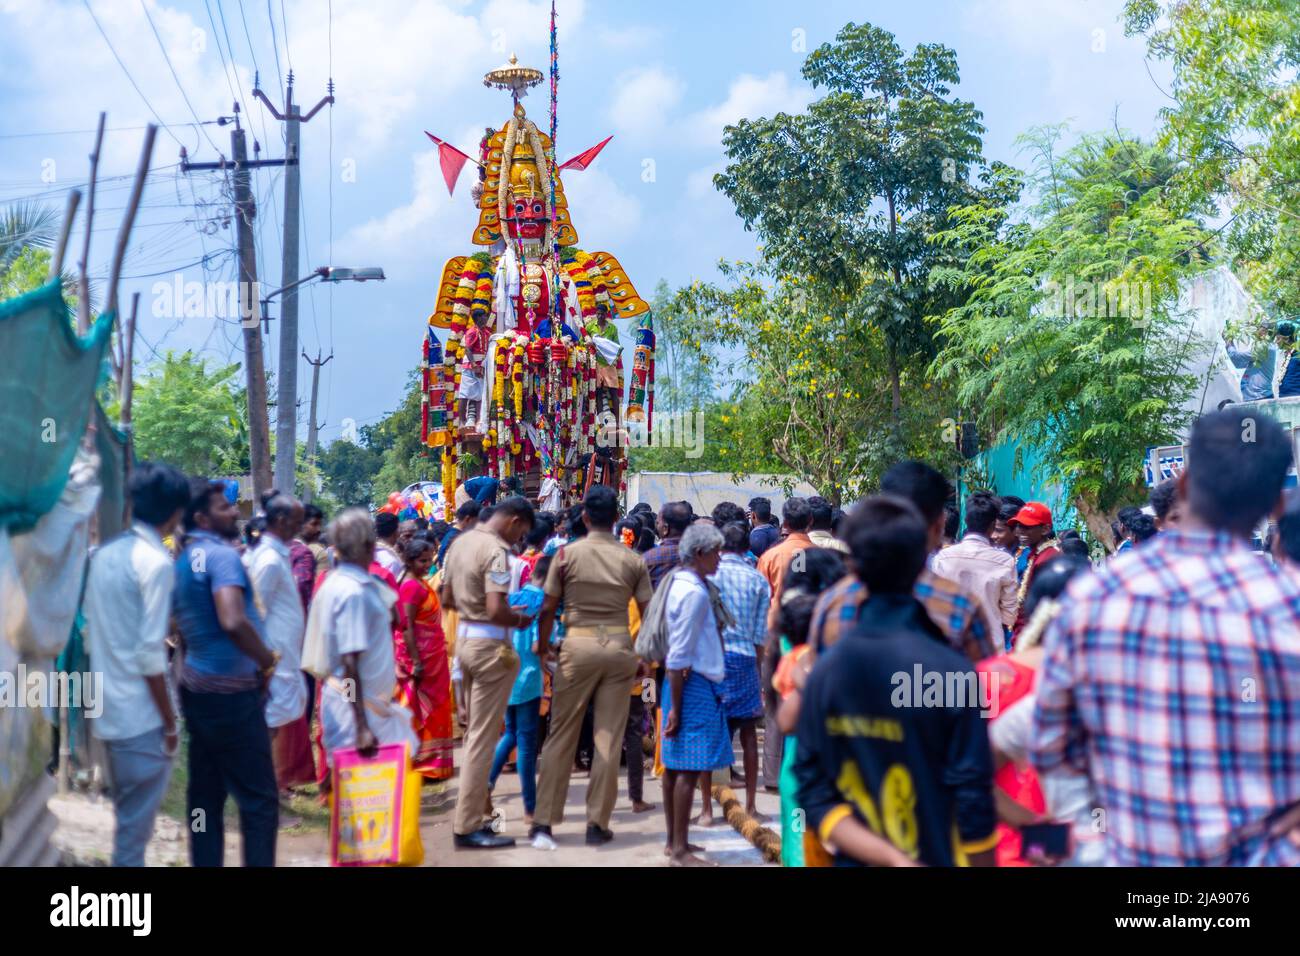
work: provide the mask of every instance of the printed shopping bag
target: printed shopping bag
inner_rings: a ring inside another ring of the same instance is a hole
[[[334,752],[334,762],[330,830],[331,866],[417,866],[424,860],[419,821],[421,777],[410,768],[407,744],[381,745],[373,758],[364,758],[352,747]]]

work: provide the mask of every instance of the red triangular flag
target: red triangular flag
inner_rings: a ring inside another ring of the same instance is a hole
[[[454,195],[454,188],[459,175],[465,163],[470,160],[470,157],[426,130],[426,135],[438,146],[440,166],[450,195]]]
[[[601,151],[612,139],[612,135],[603,141],[561,164],[559,170],[572,169],[576,171],[583,171],[590,165]]]

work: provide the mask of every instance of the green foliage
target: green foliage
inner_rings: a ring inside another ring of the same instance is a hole
[[[1150,55],[1167,61],[1173,68],[1172,106],[1164,112],[1163,140],[1184,162],[1172,186],[1190,204],[1212,199],[1223,204],[1230,216],[1225,228],[1226,246],[1247,286],[1270,310],[1294,315],[1300,308],[1300,144],[1295,132],[1300,121],[1300,4],[1287,0],[1128,0],[1124,9],[1127,33],[1147,36]]]
[[[239,364],[210,369],[206,360],[188,351],[179,354],[169,350],[147,369],[145,376],[137,382],[133,403],[133,422],[136,453],[140,458],[170,463],[189,474],[203,476],[246,474],[248,467],[248,439],[242,389],[235,387]]]
[[[665,281],[660,279],[651,302],[652,312],[655,318],[656,348],[655,408],[660,411],[689,412],[711,404],[714,390],[709,358],[701,353],[698,344],[701,334],[699,316],[682,309],[676,297]]]
[[[902,382],[919,397],[902,408],[898,427],[891,427],[891,384],[882,370],[886,345],[884,332],[861,311],[812,281],[773,274],[770,266],[723,263],[725,284],[695,283],[677,292],[677,313],[689,316],[698,337],[694,344],[725,379],[735,382],[729,403],[717,410],[717,422],[707,439],[728,471],[738,474],[783,472],[808,481],[836,503],[861,495],[900,456],[918,457],[951,468],[956,452],[940,433],[940,408],[946,407],[947,397],[907,369]],[[734,359],[708,357],[731,353]]]
[[[725,129],[723,144],[730,162],[714,183],[732,200],[741,219],[763,238],[765,258],[783,272],[815,285],[879,337],[891,385],[890,412],[894,443],[903,441],[903,379],[933,356],[933,334],[923,317],[939,307],[925,278],[945,251],[926,240],[944,225],[948,207],[970,201],[975,191],[966,179],[981,159],[981,114],[971,103],[950,95],[960,76],[954,51],[940,45],[919,45],[909,54],[897,45],[892,34],[871,25],[849,24],[807,58],[802,73],[814,87],[828,91],[802,114],[743,120]]]
[[[375,498],[374,479],[383,462],[383,454],[363,444],[358,444],[340,437],[318,452],[317,466],[323,479],[326,492],[343,506],[367,505]]]
[[[318,468],[327,494],[344,505],[383,504],[390,492],[400,490],[415,481],[436,478],[439,473],[439,462],[427,452],[420,440],[420,372],[417,368],[408,376],[406,393],[399,407],[373,425],[361,426],[357,443],[341,438],[318,451]]]
[[[963,265],[934,270],[933,283],[968,294],[964,303],[936,316],[944,344],[932,372],[955,388],[963,404],[976,410],[986,432],[1048,450],[1051,473],[1038,477],[1066,486],[1085,516],[1109,510],[1139,493],[1145,448],[1166,442],[1187,423],[1181,407],[1198,383],[1182,369],[1198,346],[1187,317],[1176,313],[1179,279],[1204,267],[1207,232],[1169,203],[1165,186],[1173,166],[1167,157],[1154,157],[1151,146],[1119,136],[1085,137],[1080,144],[1058,157],[1059,129],[1036,131],[1024,140],[1038,158],[1030,178],[1038,198],[1027,222],[1011,223],[1007,208],[984,200],[952,211],[953,227],[936,237],[936,244],[962,251]]]
[[[441,472],[439,462],[420,441],[421,420],[420,369],[415,369],[408,376],[406,393],[401,404],[396,409],[373,426],[363,426],[359,432],[364,444],[382,453],[382,464],[374,480],[372,499],[376,505],[383,504],[390,492],[401,489],[413,481],[437,478]]]
[[[14,298],[43,286],[48,278],[52,254],[50,250],[57,238],[60,222],[53,210],[34,203],[15,202],[8,205],[0,215],[0,301]],[[77,304],[75,276],[65,270],[63,274],[65,296],[74,314]]]

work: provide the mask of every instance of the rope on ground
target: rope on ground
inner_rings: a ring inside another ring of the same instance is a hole
[[[747,814],[734,791],[724,785],[713,785],[712,795],[721,805],[723,816],[732,827],[760,851],[769,862],[779,863],[781,858],[781,839],[778,834],[758,822]]]

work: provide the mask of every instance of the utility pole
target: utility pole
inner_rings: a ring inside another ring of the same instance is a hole
[[[296,285],[286,290],[281,302],[277,391],[277,418],[274,484],[277,489],[292,495],[295,484],[298,335],[298,291]],[[300,126],[311,119],[321,108],[334,102],[332,79],[329,85],[329,93],[304,116],[293,100],[293,71],[288,74],[285,108],[282,114],[260,90],[256,75],[252,94],[262,101],[275,119],[285,123],[287,157],[295,162],[286,168],[285,177],[281,287],[288,287],[299,279],[300,169]]]
[[[182,149],[181,171],[233,169],[233,179],[237,233],[239,309],[244,342],[246,387],[249,427],[250,456],[254,501],[272,487],[266,378],[260,318],[260,300],[253,228],[253,222],[256,212],[249,171],[255,168],[281,166],[293,167],[297,160],[292,157],[281,160],[248,160],[245,133],[239,123],[240,108],[237,102],[234,106],[235,125],[231,132],[233,164],[223,159],[214,163],[188,163],[186,152]]]
[[[317,407],[319,376],[321,367],[333,358],[333,352],[322,361],[319,350],[315,360],[311,359],[304,350],[301,355],[313,368],[309,420],[306,454],[309,467],[315,467],[318,432]],[[311,483],[305,483],[301,498],[304,503],[309,503],[312,499],[315,490]]]

